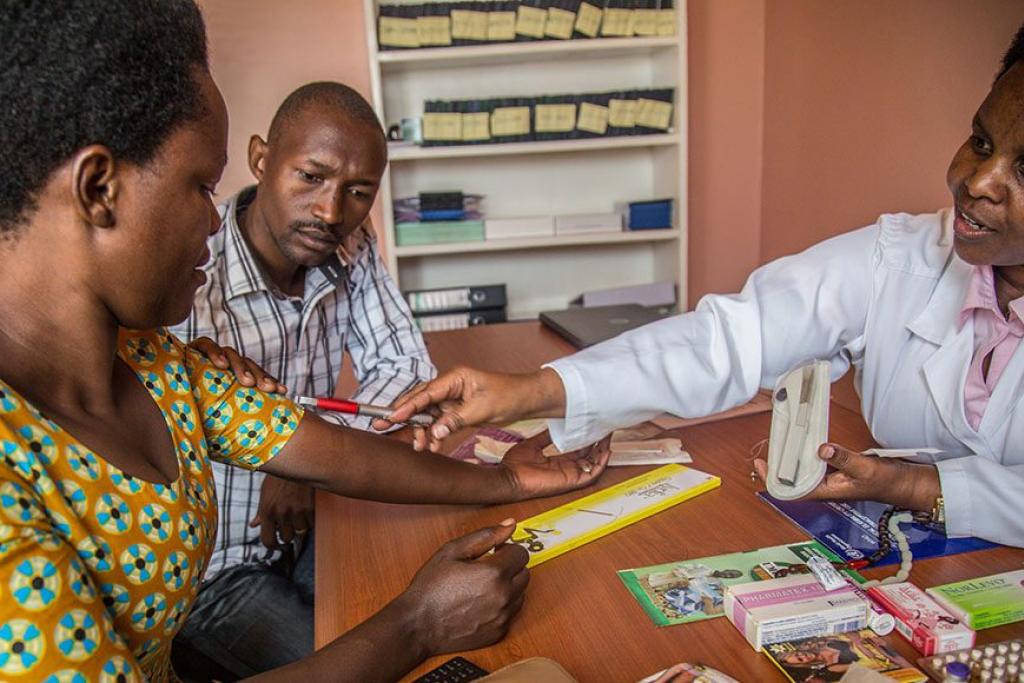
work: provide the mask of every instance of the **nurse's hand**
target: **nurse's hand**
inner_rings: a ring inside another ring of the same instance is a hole
[[[565,396],[560,377],[550,368],[526,374],[493,373],[466,367],[458,367],[425,384],[420,385],[397,400],[390,418],[373,420],[374,429],[388,429],[392,424],[404,422],[416,413],[429,413],[436,416],[435,422],[428,428],[414,426],[414,449],[419,450],[427,448],[437,453],[445,437],[465,427],[488,423],[505,423],[528,417],[559,417],[564,415]]]
[[[938,472],[934,466],[913,463],[897,458],[885,458],[852,451],[830,442],[819,446],[818,456],[830,466],[822,483],[804,498],[811,500],[872,500],[916,511],[930,511],[941,491]],[[757,458],[754,462],[755,469],[763,481],[767,475],[767,461]]]

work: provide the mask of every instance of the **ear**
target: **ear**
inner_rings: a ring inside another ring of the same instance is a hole
[[[110,228],[115,226],[116,222],[115,206],[120,188],[117,165],[110,149],[102,145],[91,145],[76,152],[72,162],[72,193],[76,212],[87,223],[100,228]]]
[[[248,150],[248,162],[251,173],[258,182],[262,181],[265,171],[268,152],[268,144],[258,135],[254,135],[250,138]]]

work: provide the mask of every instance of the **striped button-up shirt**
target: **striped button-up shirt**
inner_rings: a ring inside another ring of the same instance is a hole
[[[220,207],[222,227],[208,242],[212,257],[204,269],[209,280],[198,290],[192,315],[172,331],[186,341],[204,335],[251,358],[286,385],[294,395],[332,396],[345,351],[349,352],[359,388],[353,399],[365,403],[388,404],[411,387],[436,375],[421,335],[402,296],[384,268],[371,230],[359,228],[339,251],[339,259],[307,272],[303,297],[284,297],[272,288],[240,230],[237,218],[256,195],[252,186],[240,192]],[[213,463],[220,512],[216,544],[206,578],[237,564],[275,560],[259,541],[259,529],[247,526],[256,513],[264,475]],[[322,414],[326,419],[364,429],[369,428],[369,418]]]

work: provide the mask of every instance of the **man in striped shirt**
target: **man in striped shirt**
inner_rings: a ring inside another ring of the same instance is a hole
[[[371,107],[357,92],[342,84],[321,82],[303,86],[288,96],[274,116],[266,141],[254,134],[247,159],[258,184],[243,190],[220,207],[222,229],[208,241],[211,257],[205,269],[209,281],[199,289],[191,316],[172,331],[187,341],[204,335],[256,361],[294,394],[332,396],[345,351],[350,355],[359,386],[354,401],[386,405],[418,383],[436,375],[421,336],[402,297],[383,266],[368,218],[387,160],[386,139]],[[182,650],[196,650],[237,676],[251,675],[300,658],[313,650],[313,550],[312,546],[313,496],[310,488],[271,477],[213,463],[220,511],[215,551],[195,605],[176,642]],[[366,429],[370,419],[326,414],[321,417]]]

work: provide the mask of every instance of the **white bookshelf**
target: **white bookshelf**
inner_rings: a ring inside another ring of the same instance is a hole
[[[389,269],[403,290],[503,283],[507,284],[510,319],[535,317],[540,310],[563,308],[583,291],[664,281],[676,282],[679,302],[686,302],[686,161],[687,155],[686,2],[676,2],[677,35],[673,37],[576,39],[386,51],[378,51],[376,30],[377,0],[364,0],[373,104],[385,127],[422,114],[424,100],[506,97],[664,87],[675,88],[672,130],[664,134],[500,144],[428,147],[393,145],[380,193],[384,217],[381,233]],[[422,192],[448,190],[484,195],[485,218],[608,212],[619,202],[673,198],[672,229],[396,247],[392,199]]]

